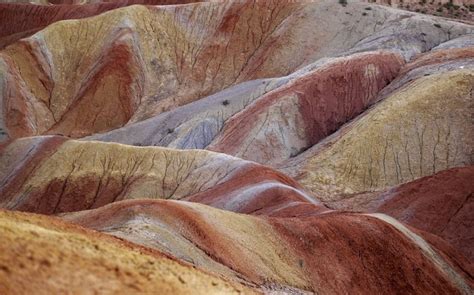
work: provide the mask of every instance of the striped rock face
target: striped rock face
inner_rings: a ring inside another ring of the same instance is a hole
[[[59,137],[32,137],[17,140],[2,148],[0,160],[2,190],[0,200],[1,207],[13,210],[18,210],[49,214],[82,210],[99,207],[119,200],[139,198],[166,199],[190,199],[221,208],[243,213],[256,212],[264,208],[279,208],[294,202],[297,204],[301,202],[321,205],[313,196],[307,193],[292,179],[278,172],[263,166],[226,155],[202,150],[184,151],[161,148],[134,147],[117,144],[69,140]]]
[[[297,1],[79,0],[0,3],[0,229],[0,294],[370,294],[474,294],[473,146],[474,28],[460,2],[446,2],[452,8],[459,4],[459,19],[447,19],[359,1]]]
[[[358,52],[372,50],[376,47],[401,52],[407,58],[443,41],[473,31],[469,25],[441,22],[440,26],[449,28],[448,33],[434,26],[432,19],[412,18],[393,24],[404,15],[393,13],[382,7],[375,7],[363,21],[342,10],[332,0],[312,3],[287,1],[231,1],[219,3],[200,3],[187,5],[157,6],[131,6],[113,10],[95,17],[54,23],[31,37],[16,42],[0,52],[0,79],[2,86],[0,100],[4,111],[2,124],[11,138],[44,134],[61,134],[77,138],[109,130],[149,118],[241,82],[260,78],[286,75],[322,57],[339,55],[351,49]],[[409,32],[419,37],[424,34],[422,42],[409,34],[396,45],[390,40],[412,26],[417,28]],[[364,11],[365,4],[354,4],[354,13]],[[314,30],[314,23],[325,23],[325,30]],[[375,89],[384,84],[375,77]],[[381,22],[375,30],[368,24]],[[370,39],[370,35],[377,35],[377,41]]]
[[[221,132],[208,147],[211,150],[232,154],[247,159],[271,165],[275,165],[296,155],[307,149],[338,129],[342,124],[348,121],[364,110],[376,100],[378,92],[392,80],[398,72],[403,62],[398,55],[380,52],[381,53],[357,54],[350,57],[337,59],[302,75],[297,79],[264,95],[251,105],[228,120]]]
[[[473,127],[471,118],[473,106],[472,94],[474,82],[474,70],[460,69],[446,73],[421,77],[392,93],[388,97],[334,135],[330,141],[315,147],[286,164],[285,170],[289,171],[305,186],[325,200],[332,201],[343,198],[348,195],[378,190],[429,175],[445,169],[472,164],[472,148],[474,144]]]
[[[284,289],[289,286],[318,293],[341,293],[349,289],[356,293],[382,293],[392,290],[415,293],[466,293],[473,287],[467,273],[462,267],[472,267],[467,264],[457,265],[459,257],[445,257],[446,246],[438,240],[432,244],[422,237],[422,233],[410,229],[390,217],[383,215],[367,215],[344,213],[329,213],[314,217],[278,218],[253,217],[210,208],[202,205],[175,201],[141,201],[135,200],[115,203],[95,210],[66,214],[61,217],[75,223],[130,240],[136,243],[161,250],[201,268],[231,277],[235,277],[263,286],[272,281],[275,288]],[[413,267],[419,270],[415,275],[409,268]],[[379,254],[370,256],[367,251]],[[339,280],[330,280],[334,276]]]
[[[474,236],[473,222],[471,214],[474,205],[472,197],[474,186],[472,180],[474,176],[474,166],[449,169],[408,183],[397,186],[385,191],[357,195],[351,198],[340,200],[329,205],[334,208],[348,210],[355,210],[375,212],[382,212],[392,216],[403,222],[420,229],[439,235],[458,249],[465,255],[472,260],[474,255],[471,243]]]

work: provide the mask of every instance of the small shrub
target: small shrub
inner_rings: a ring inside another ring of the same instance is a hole
[[[347,4],[347,0],[339,0],[339,4],[345,7],[346,5],[347,7],[348,2]]]
[[[167,131],[168,134],[170,134],[174,132],[174,130],[170,128],[168,128]]]
[[[224,100],[223,102],[222,100],[222,104],[225,106],[229,105],[229,101],[228,100]]]
[[[372,8],[370,7],[366,7],[365,10],[372,10]]]
[[[362,16],[366,16],[367,14],[368,13],[364,12],[363,11]]]
[[[448,9],[448,10],[453,8],[453,3],[452,2],[448,2],[442,5],[447,9]]]
[[[436,23],[434,24],[433,25],[437,28],[441,28],[441,25]]]

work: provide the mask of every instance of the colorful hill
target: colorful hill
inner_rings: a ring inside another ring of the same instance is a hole
[[[304,0],[180,1],[168,0],[0,1],[0,228],[0,294],[439,294],[473,294],[474,282],[474,185],[474,27],[467,1],[364,1]]]

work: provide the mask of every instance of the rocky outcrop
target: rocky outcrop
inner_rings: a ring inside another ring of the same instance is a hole
[[[470,0],[396,0],[362,0],[363,2],[374,3],[391,6],[394,7],[424,14],[431,14],[439,16],[454,18],[459,20],[464,19],[462,20],[473,22],[474,18],[474,6]]]

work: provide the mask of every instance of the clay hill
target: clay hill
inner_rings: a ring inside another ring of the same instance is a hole
[[[469,1],[298,1],[167,1],[163,0],[75,1],[0,1],[0,294],[256,294],[473,294],[474,283],[474,122],[474,27]]]

